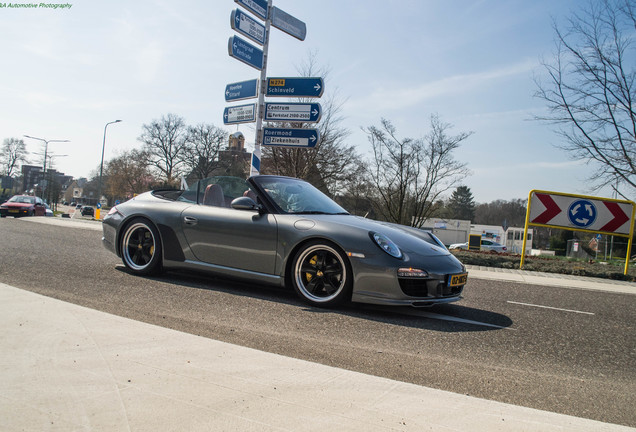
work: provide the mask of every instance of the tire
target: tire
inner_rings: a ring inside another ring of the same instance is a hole
[[[158,231],[151,222],[143,218],[135,218],[127,224],[123,232],[121,243],[121,255],[123,263],[133,274],[142,275],[156,274],[161,271],[162,257],[162,253],[161,240]]]
[[[314,306],[323,307],[334,306],[350,300],[353,282],[349,262],[342,252],[334,245],[323,241],[314,241],[303,246],[295,255],[291,268],[291,282],[297,294],[306,302]]]

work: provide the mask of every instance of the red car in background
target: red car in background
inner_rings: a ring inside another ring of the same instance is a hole
[[[0,217],[12,216],[16,217],[25,216],[44,216],[46,212],[46,208],[42,199],[34,196],[20,195],[15,195],[7,201],[0,205]]]

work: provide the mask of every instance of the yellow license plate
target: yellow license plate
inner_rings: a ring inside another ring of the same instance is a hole
[[[9,209],[8,212],[11,213],[19,213],[19,210],[15,209]]]
[[[454,286],[458,286],[466,284],[468,275],[467,273],[463,274],[451,275],[449,282],[449,286],[454,287]]]

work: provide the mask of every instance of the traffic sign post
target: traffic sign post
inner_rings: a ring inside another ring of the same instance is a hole
[[[318,142],[320,135],[318,130],[312,129],[290,129],[264,128],[263,135],[263,140],[262,144],[266,146],[277,146],[297,148],[313,148]]]
[[[281,97],[313,97],[320,98],[324,91],[324,83],[322,78],[314,77],[300,77],[296,78],[282,77],[268,77],[267,80],[266,96]]]
[[[230,19],[231,28],[236,31],[249,38],[260,45],[264,45],[265,41],[265,26],[256,21],[247,14],[237,9],[232,11]]]
[[[265,103],[265,120],[268,121],[304,122],[315,123],[319,122],[322,113],[320,104],[314,103]]]
[[[250,171],[251,177],[260,173],[261,145],[265,145],[310,148],[316,145],[320,136],[318,131],[311,129],[285,129],[263,128],[263,120],[297,122],[319,122],[321,114],[320,104],[298,104],[292,103],[264,104],[264,96],[301,97],[321,97],[324,90],[323,78],[267,78],[266,74],[270,27],[273,26],[302,41],[306,36],[306,24],[272,5],[272,0],[233,0],[240,6],[265,22],[261,24],[240,9],[232,11],[230,21],[231,28],[242,35],[263,46],[262,50],[237,36],[230,37],[228,44],[228,52],[230,56],[260,71],[260,78],[226,85],[225,98],[228,102],[258,97],[258,103],[231,107],[224,109],[224,124],[236,124],[256,121],[256,133]]]
[[[302,41],[306,38],[306,27],[305,23],[290,15],[276,7],[272,7],[272,16],[271,20],[273,26],[286,33]]]
[[[253,98],[257,97],[258,91],[257,92],[258,80],[256,79],[226,85],[225,94],[225,99],[227,102]]]
[[[233,36],[229,38],[228,45],[228,52],[230,56],[258,70],[262,70],[264,67],[264,52],[258,48],[245,41],[237,36]]]
[[[523,246],[520,267],[523,267],[528,226],[535,226],[554,227],[571,230],[628,237],[628,248],[624,273],[627,273],[634,229],[634,216],[636,212],[636,204],[632,201],[612,199],[545,191],[533,190],[529,194]]]
[[[225,125],[233,124],[248,123],[256,121],[256,104],[252,103],[252,104],[241,105],[229,107],[225,108],[223,117]]]
[[[267,0],[235,0],[236,3],[241,6],[253,13],[258,17],[263,20],[267,19],[269,15],[268,11],[270,6],[271,6]]]

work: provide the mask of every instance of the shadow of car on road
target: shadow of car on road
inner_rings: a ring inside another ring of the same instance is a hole
[[[339,314],[355,318],[418,329],[445,332],[479,332],[499,330],[511,327],[513,322],[508,316],[487,310],[478,309],[456,303],[439,305],[423,308],[418,308],[407,306],[385,306],[357,303],[347,303],[335,308],[321,308],[310,306],[300,300],[292,289],[238,281],[209,275],[204,273],[188,273],[178,270],[176,271],[167,271],[158,276],[145,276],[144,279],[170,283],[187,288],[214,291],[266,301],[296,306],[307,312]],[[117,270],[130,274],[123,265],[118,265]]]

